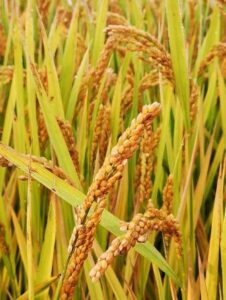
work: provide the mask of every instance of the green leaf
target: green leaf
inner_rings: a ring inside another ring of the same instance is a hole
[[[104,40],[105,34],[104,30],[106,23],[107,16],[108,0],[99,0],[98,3],[98,8],[96,25],[94,41],[93,45],[92,58],[93,65],[95,66],[99,55],[102,49],[104,44]]]
[[[206,277],[206,285],[209,299],[215,300],[217,296],[218,288],[218,272],[219,254],[219,250],[221,234],[221,225],[224,191],[225,167],[224,163],[220,168],[215,197],[213,212],[210,241],[209,246]]]
[[[49,189],[55,192],[58,196],[66,201],[75,207],[76,206],[82,203],[86,196],[78,190],[71,186],[63,180],[48,171],[41,165],[35,162],[31,162],[31,176],[38,181],[44,185]],[[135,250],[139,253],[145,257],[150,261],[154,263],[178,284],[179,284],[179,281],[173,270],[171,268],[167,263],[160,253],[156,250],[154,246],[149,243],[139,244],[135,246]],[[28,159],[11,148],[4,145],[0,143],[0,155],[4,156],[8,160],[20,169],[27,174],[29,173],[29,164]],[[102,216],[101,222],[100,224],[106,229],[112,233],[117,236],[122,234],[120,230],[120,220],[109,212],[105,210]]]
[[[50,278],[49,278],[45,281],[36,285],[35,284],[34,291],[35,289],[35,294],[37,295],[42,292],[46,289],[59,278],[59,276],[55,276]],[[28,293],[28,291],[26,291],[26,292],[17,298],[17,300],[28,300],[28,299],[30,300]]]
[[[78,19],[79,21],[78,14],[79,13],[78,6],[78,2],[74,9],[69,29],[67,36],[64,52],[62,62],[62,66],[60,76],[60,85],[62,93],[62,97],[64,104],[65,109],[67,106],[68,98],[73,80],[73,78],[75,67],[75,62],[77,51],[77,35]]]
[[[11,214],[14,227],[15,231],[15,233],[17,241],[19,248],[21,259],[23,263],[24,268],[27,275],[28,275],[28,271],[27,256],[26,239],[20,225],[17,217],[13,210],[11,210]]]
[[[56,113],[54,114],[59,117],[64,118],[64,114],[63,103],[62,101],[60,87],[56,69],[56,67],[54,63],[53,56],[51,52],[51,46],[48,42],[48,41],[44,25],[43,24],[41,18],[41,16],[39,16],[39,23],[41,36],[42,36],[45,53],[45,64],[47,69],[48,85],[48,94],[50,100],[51,98],[51,106],[52,110]]]
[[[87,49],[87,50],[83,57],[82,61],[80,65],[72,87],[68,103],[66,114],[66,119],[67,119],[71,122],[72,122],[76,105],[78,98],[78,96],[80,89],[83,77],[88,64],[89,54],[89,49]]]
[[[184,29],[182,22],[182,16],[180,4],[181,4],[179,0],[165,0],[166,4],[166,9],[168,28],[170,48],[171,57],[176,86],[177,93],[183,107],[184,119],[185,125],[187,129],[190,123],[189,118],[189,86],[188,71],[186,51]]]
[[[51,108],[48,97],[43,86],[38,74],[37,70],[33,64],[31,64],[32,73],[34,78],[36,91],[40,105],[41,106],[49,136],[50,136],[50,140],[56,153],[60,165],[65,171],[70,178],[75,182],[77,187],[81,190],[81,185],[77,174],[75,169],[67,147],[64,138],[58,125],[55,116],[52,111]]]
[[[44,241],[42,246],[40,259],[38,267],[37,274],[36,282],[39,283],[46,281],[51,275],[53,263],[54,249],[56,234],[56,212],[55,203],[56,199],[54,199],[55,195],[52,194],[51,200],[50,202],[48,215],[46,228],[45,233]]]
[[[223,299],[224,298],[226,297],[226,211],[225,213],[222,227],[221,242],[220,246],[221,252],[221,259],[222,277],[223,295]]]

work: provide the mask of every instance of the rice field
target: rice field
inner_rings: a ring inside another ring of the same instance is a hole
[[[0,251],[0,299],[37,300],[57,299],[116,300],[136,299],[141,300],[226,300],[226,187],[225,183],[226,151],[226,0],[76,0],[0,0]]]

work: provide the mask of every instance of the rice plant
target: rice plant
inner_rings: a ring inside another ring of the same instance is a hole
[[[226,216],[225,212],[226,124],[226,0],[162,0],[92,0],[0,0],[0,136],[0,299],[63,299],[117,300],[132,299],[181,300],[190,299],[213,300],[226,299]]]

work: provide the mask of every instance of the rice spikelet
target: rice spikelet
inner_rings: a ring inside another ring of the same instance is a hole
[[[105,197],[115,184],[121,177],[127,160],[131,157],[138,147],[141,138],[144,132],[144,128],[149,125],[152,121],[160,112],[160,104],[156,102],[151,105],[144,106],[142,111],[126,130],[119,139],[117,145],[112,150],[110,155],[105,160],[103,165],[99,170],[92,183],[89,189],[86,197],[82,205],[78,211],[78,224],[75,228],[72,235],[69,246],[69,258],[63,278],[61,293],[61,299],[72,299],[75,286],[77,282],[84,260],[92,246],[93,241],[96,228],[100,220],[105,204]],[[89,209],[91,208],[92,204],[96,204],[93,215],[87,217]]]
[[[0,155],[0,167],[11,167],[14,165],[10,162],[4,157]]]
[[[120,109],[121,118],[123,119],[129,109],[132,105],[133,94],[134,88],[134,81],[133,76],[127,76],[128,81],[128,85],[124,91],[122,96],[121,105],[121,111]]]
[[[5,228],[3,224],[1,222],[0,225],[0,253],[4,255],[9,255],[9,250],[8,246],[6,242],[5,235]]]
[[[101,132],[101,135],[99,143],[99,154],[100,166],[103,164],[106,154],[108,146],[110,134],[111,132],[110,123],[111,113],[111,109],[110,105],[105,105],[104,108],[103,120],[103,124]]]
[[[215,57],[222,58],[224,58],[226,55],[226,43],[219,43],[215,45],[214,45],[210,52],[209,52],[205,58],[201,61],[198,74],[201,75],[202,75],[207,66],[213,61]]]
[[[137,172],[138,178],[137,176],[137,180],[136,197],[135,195],[137,205],[149,199],[150,198],[151,186],[152,185],[151,180],[151,175],[153,168],[153,162],[152,158],[153,154],[150,148],[150,143],[152,143],[153,139],[153,133],[151,128],[149,128],[145,130],[144,135],[142,139],[140,151],[139,156],[139,162]]]
[[[120,15],[122,15],[122,10],[120,6],[119,0],[110,0],[109,3],[109,11],[113,12],[111,13],[116,13]]]
[[[76,144],[72,128],[71,123],[70,125],[69,121],[63,120],[59,118],[58,117],[57,121],[60,128],[64,137],[65,141],[67,146],[72,160],[77,173],[79,176],[80,172],[79,159],[78,153],[76,149]]]
[[[163,204],[162,208],[167,214],[171,214],[172,213],[173,203],[173,195],[174,197],[173,190],[173,178],[172,174],[170,174],[167,179],[166,184],[163,191]]]
[[[44,147],[45,144],[48,138],[48,133],[45,123],[44,117],[42,112],[41,111],[40,107],[38,107],[37,115],[38,121],[38,131],[39,141],[42,147]]]
[[[159,70],[165,78],[174,84],[174,80],[170,56],[165,49],[157,40],[157,39],[146,32],[138,29],[132,26],[109,25],[106,30],[109,36],[113,38],[119,42],[123,42],[123,44],[129,51],[133,51],[145,54],[147,57],[146,59],[145,56],[142,58],[150,63],[155,67],[159,68]]]
[[[94,164],[96,155],[98,146],[98,143],[101,136],[102,127],[104,126],[103,120],[104,112],[104,105],[101,104],[99,108],[98,114],[97,115],[95,127],[94,129],[93,138],[91,152],[91,165],[93,168]]]
[[[147,239],[149,234],[154,231],[161,232],[166,235],[174,238],[176,248],[179,256],[181,256],[181,234],[179,230],[179,226],[177,222],[172,215],[168,215],[162,210],[155,209],[152,205],[149,205],[146,210],[144,214],[139,213],[134,216],[131,222],[123,225],[123,231],[126,231],[124,237],[118,237],[113,240],[109,248],[99,257],[97,262],[90,272],[90,276],[93,282],[97,281],[105,271],[112,262],[115,257],[127,253],[137,243],[144,243]]]
[[[106,103],[109,99],[108,100],[108,95],[111,88],[111,87],[115,85],[117,77],[113,70],[114,69],[108,68],[106,70],[106,76],[107,76],[101,96],[101,100],[103,104],[107,104]]]
[[[14,71],[14,67],[12,66],[0,66],[0,84],[6,84],[8,83],[12,80]]]
[[[3,25],[1,23],[0,25],[0,57],[4,57],[6,47],[7,39],[4,29]]]
[[[48,12],[50,4],[50,0],[39,0],[38,3],[38,10],[42,18],[43,23],[46,24],[48,16]]]
[[[152,70],[152,71],[144,75],[141,80],[139,86],[139,93],[141,96],[143,92],[151,87],[153,87],[159,84],[159,72],[158,74],[157,70]]]
[[[117,13],[109,12],[107,14],[107,23],[108,27],[110,25],[128,25],[128,21],[121,15]]]
[[[147,201],[150,197],[152,185],[151,177],[153,170],[154,164],[155,150],[158,144],[160,136],[161,130],[160,126],[154,133],[150,127],[146,129],[142,139],[138,160],[136,168],[135,187],[136,192],[135,201],[137,206],[135,210],[137,210],[142,202]]]
[[[199,92],[198,85],[196,84],[192,81],[191,80],[191,82],[190,86],[191,84],[190,92],[191,90],[190,99],[190,119],[193,123],[196,118],[198,107],[198,102]]]
[[[108,39],[101,54],[99,58],[96,66],[91,73],[92,80],[92,84],[95,91],[97,91],[101,80],[105,71],[107,68],[109,61],[111,55],[115,45],[116,41],[114,37]]]
[[[48,160],[44,157],[38,157],[34,155],[25,155],[24,154],[25,158],[29,158],[32,162],[35,162],[41,164],[44,168],[52,173],[61,179],[62,179],[69,183],[70,185],[75,186],[74,182],[64,173],[63,169],[58,166],[57,166],[52,162],[54,161]]]

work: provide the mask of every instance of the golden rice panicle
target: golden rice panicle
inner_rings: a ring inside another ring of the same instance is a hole
[[[196,15],[197,1],[191,0],[188,1],[189,11],[189,16],[190,22],[189,27],[188,42],[191,44],[195,36],[196,38],[197,36],[197,32]]]
[[[166,184],[163,191],[163,204],[162,209],[167,213],[165,214],[170,214],[172,213],[173,205],[173,199],[174,195],[173,190],[173,178],[172,174],[170,174],[167,179]]]
[[[93,282],[97,281],[106,270],[116,256],[127,253],[136,243],[140,239],[141,242],[143,242],[147,239],[144,235],[148,229],[147,225],[147,221],[142,214],[136,214],[131,222],[127,223],[126,229],[127,231],[123,239],[119,237],[115,238],[112,242],[109,248],[99,257],[97,262],[90,272],[90,276]]]
[[[99,147],[99,154],[100,166],[103,164],[106,154],[108,146],[110,134],[111,132],[110,122],[111,114],[111,109],[110,104],[104,106],[103,123],[100,140]]]
[[[0,66],[0,84],[6,84],[10,82],[12,80],[13,76],[14,70],[13,66]]]
[[[12,167],[14,165],[6,159],[6,158],[1,155],[0,156],[0,167],[7,167],[5,168],[9,167]]]
[[[151,191],[152,182],[151,181],[151,175],[153,167],[153,155],[150,144],[151,143],[153,142],[153,137],[154,135],[152,131],[152,127],[145,129],[141,144],[139,156],[136,173],[136,200],[135,200],[137,205],[140,206],[139,204],[149,199]]]
[[[177,221],[171,213],[170,215],[166,216],[165,220],[159,222],[157,230],[162,232],[166,239],[166,240],[170,240],[168,239],[173,238],[178,258],[180,258],[182,255],[182,240],[181,233],[179,227],[179,225]],[[155,228],[155,223],[153,223],[153,227]]]
[[[101,100],[103,104],[106,104],[109,100],[109,91],[111,88],[111,87],[115,85],[117,77],[113,70],[114,69],[108,68],[106,70],[106,76],[107,76],[101,96]]]
[[[65,30],[66,33],[68,29],[69,28],[72,17],[72,12],[64,7],[63,6],[59,6],[57,7],[56,16],[56,22],[59,27],[60,24],[64,26]]]
[[[3,25],[0,22],[0,57],[4,57],[6,46],[7,40],[6,33],[5,33]]]
[[[32,155],[25,155],[26,158],[30,159],[34,162],[41,164],[44,168],[52,173],[61,179],[66,181],[67,182],[71,185],[74,186],[74,182],[64,173],[63,169],[58,166],[54,165],[53,161],[49,160],[48,160],[44,157],[39,157]]]
[[[153,133],[151,128],[148,130],[147,130],[145,135],[144,135],[146,138],[144,144],[144,149],[143,154],[146,165],[145,168],[145,172],[143,184],[144,188],[144,197],[143,201],[147,201],[149,198],[151,193],[152,185],[151,174],[152,176],[154,157],[154,153],[150,151],[150,145],[152,142]]]
[[[42,18],[43,23],[46,24],[48,17],[48,12],[50,4],[50,0],[39,0],[38,3],[38,10]]]
[[[122,10],[120,6],[119,0],[110,0],[109,3],[109,11],[113,13],[116,13],[122,15]]]
[[[119,255],[127,253],[131,248],[135,246],[136,242],[145,242],[147,238],[147,234],[149,230],[148,225],[148,219],[144,215],[139,213],[135,215],[131,221],[123,226],[123,231],[127,231],[123,238],[119,237],[115,238],[111,243],[108,249],[99,257],[97,262],[95,266],[91,270],[89,274],[93,282],[97,281],[104,273],[115,257],[119,256]]]
[[[224,0],[217,0],[217,4],[220,10],[220,11],[225,18],[226,16],[226,1]]]
[[[87,49],[86,43],[85,43],[84,39],[80,33],[78,31],[77,36],[77,54],[75,60],[75,65],[77,70],[80,65]]]
[[[96,282],[104,273],[108,267],[108,266],[112,264],[114,258],[119,255],[120,251],[119,252],[119,247],[121,243],[121,242],[120,238],[115,238],[112,242],[109,248],[99,257],[97,262],[96,264],[91,270],[89,274],[93,282]]]
[[[38,74],[39,72],[40,79],[46,92],[48,93],[48,78],[47,71],[46,67],[45,67],[38,69]]]
[[[225,57],[222,62],[221,65],[221,72],[224,79],[226,78],[226,57]]]
[[[173,190],[173,178],[172,174],[170,174],[167,179],[165,186],[163,190],[163,199],[162,210],[168,215],[172,213],[173,209],[173,199],[174,195]],[[166,233],[165,232],[164,238],[166,249],[168,249],[170,239],[170,235],[169,235]]]
[[[41,111],[40,107],[38,107],[37,111],[38,127],[38,131],[39,141],[42,147],[44,147],[45,144],[48,138],[48,134],[47,129],[45,123],[44,117],[42,112]]]
[[[146,128],[142,139],[140,151],[138,161],[136,167],[135,187],[136,193],[136,203],[139,207],[139,203],[143,202],[149,199],[150,197],[152,185],[151,177],[153,170],[154,166],[155,150],[158,144],[160,136],[161,130],[161,126],[153,133],[151,126]]]
[[[97,262],[90,272],[90,276],[94,282],[99,279],[116,256],[127,253],[131,248],[135,246],[136,242],[142,243],[146,242],[149,234],[154,231],[161,232],[168,237],[174,238],[174,240],[178,256],[181,256],[182,250],[181,234],[180,232],[178,223],[175,219],[172,214],[167,215],[165,211],[156,209],[153,206],[150,202],[144,214],[139,213],[134,216],[131,222],[127,223],[122,226],[124,232],[126,229],[126,233],[123,238],[119,237],[115,238],[112,242],[109,248],[99,257]]]
[[[199,88],[198,85],[193,82],[191,82],[191,86],[190,103],[190,119],[193,123],[195,121],[197,113],[198,107]]]
[[[181,234],[178,221],[176,220],[172,214],[167,214],[165,210],[163,208],[159,210],[159,209],[154,208],[152,202],[149,202],[148,206],[144,214],[150,221],[148,225],[150,231],[162,232],[167,242],[170,238],[173,238],[174,240],[175,245],[178,257],[182,257],[182,241]]]
[[[76,106],[74,114],[76,116],[80,110],[84,103],[88,90],[89,83],[90,79],[90,75],[91,71],[90,68],[89,68],[84,76],[83,76],[79,92],[78,96],[78,100]]]
[[[9,250],[8,246],[6,242],[5,235],[5,228],[3,224],[1,222],[0,225],[0,254],[7,255],[9,255]]]
[[[160,104],[156,102],[151,105],[144,106],[142,112],[138,115],[136,119],[132,121],[131,125],[122,135],[119,139],[117,145],[112,150],[111,154],[105,160],[103,165],[99,170],[92,183],[89,189],[86,197],[79,211],[79,224],[73,232],[69,247],[69,257],[64,276],[61,291],[61,299],[70,299],[73,295],[74,289],[78,279],[79,273],[86,257],[91,249],[97,225],[100,221],[101,215],[105,206],[105,198],[107,194],[112,188],[114,184],[122,175],[124,167],[127,161],[133,154],[137,148],[145,127],[150,125],[152,121],[160,112]],[[97,204],[91,216],[88,216],[88,212],[93,203]]]
[[[110,12],[108,12],[107,15],[107,23],[108,27],[110,25],[128,25],[128,21],[123,16],[118,13]]]
[[[154,152],[158,146],[160,140],[162,129],[161,124],[156,130],[154,133],[154,140],[152,144],[151,143],[152,149]]]
[[[127,162],[127,160],[131,157],[138,147],[139,143],[144,131],[144,128],[149,125],[152,121],[160,112],[160,104],[156,102],[152,104],[144,106],[142,112],[131,122],[131,126],[125,130],[119,139],[117,144],[112,150],[110,156],[106,158],[103,165],[97,174],[92,184],[89,189],[85,202],[88,209],[95,200],[99,198],[104,197],[113,186],[116,181],[121,178],[124,167]]]
[[[159,43],[157,39],[146,32],[138,29],[132,26],[109,25],[106,30],[109,36],[113,38],[119,42],[123,42],[125,46],[128,50],[142,53],[146,54],[149,58],[142,58],[144,59],[155,67],[159,68],[159,70],[167,80],[174,84],[174,80],[171,61],[170,56],[161,43]]]
[[[94,167],[94,164],[97,152],[98,147],[98,143],[100,139],[101,135],[102,129],[104,126],[103,120],[104,114],[104,105],[100,104],[99,110],[97,115],[96,122],[94,129],[92,145],[91,150],[91,166]]]
[[[96,67],[92,70],[91,74],[93,87],[95,91],[97,91],[101,80],[105,71],[107,68],[112,52],[114,49],[116,42],[116,41],[113,36],[112,38],[108,38],[106,42],[103,50],[97,62],[97,63]]]
[[[165,51],[164,47],[160,44],[156,38],[152,36],[148,33],[144,31],[132,26],[112,25],[108,26],[106,30],[109,36],[111,36],[124,37],[126,42],[129,41],[138,41],[141,45],[142,43],[145,47],[149,47],[150,45],[154,46],[153,45],[157,48],[162,51]]]
[[[60,128],[64,137],[65,141],[67,146],[72,160],[75,168],[78,175],[80,175],[79,157],[76,148],[76,144],[72,128],[71,123],[70,125],[69,121],[61,120],[63,119],[58,118],[57,121]]]
[[[226,43],[219,43],[215,45],[214,45],[211,50],[201,62],[200,64],[199,71],[199,75],[203,75],[204,71],[209,64],[213,61],[215,57],[222,58],[224,58],[226,54]]]
[[[102,213],[105,206],[105,199],[101,199],[96,206],[92,215],[88,217],[85,224],[80,224],[81,220],[79,215],[80,222],[75,228],[71,237],[68,252],[69,250],[69,257],[67,267],[64,275],[63,276],[63,281],[60,294],[60,299],[73,299],[73,295],[75,287],[78,281],[81,269],[88,254],[92,247],[95,234],[98,223],[99,224]],[[83,217],[83,213],[81,210],[81,218]]]
[[[74,245],[74,250],[73,248],[69,249],[71,254],[70,254],[68,263],[66,271],[64,275],[63,281],[60,294],[60,299],[73,299],[73,295],[76,284],[79,278],[80,271],[88,253],[87,249],[91,248],[90,247],[90,242],[92,246],[92,243],[94,235],[94,227],[87,225],[86,226],[81,224],[81,225],[76,228],[76,234],[74,235],[74,239],[76,239],[76,241]],[[73,241],[73,238],[70,239]]]
[[[144,91],[145,91],[150,88],[159,84],[159,74],[157,70],[152,70],[152,71],[144,75],[141,80],[139,84],[139,97],[141,97]]]
[[[132,77],[131,77],[129,81],[128,80],[128,85],[125,89],[123,93],[121,103],[121,108],[120,113],[122,120],[131,106],[132,104],[133,95],[134,85],[134,81]]]

